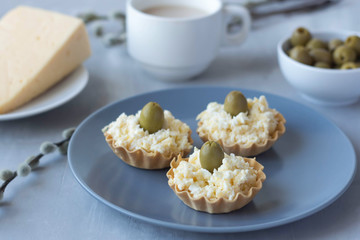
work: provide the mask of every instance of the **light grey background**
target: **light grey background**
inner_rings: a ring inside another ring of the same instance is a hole
[[[285,80],[278,67],[276,56],[276,45],[279,39],[288,34],[300,25],[312,29],[340,28],[360,31],[360,20],[358,14],[360,10],[360,1],[352,0],[343,0],[339,4],[317,11],[287,15],[278,15],[254,21],[252,30],[247,40],[241,47],[222,49],[217,58],[206,72],[192,81],[180,83],[168,83],[160,82],[147,75],[127,54],[125,46],[105,48],[100,40],[94,37],[91,26],[89,28],[93,55],[85,64],[90,74],[89,84],[80,95],[68,103],[52,111],[22,120],[0,122],[0,169],[15,169],[28,155],[37,154],[39,145],[45,140],[56,141],[61,139],[61,132],[64,128],[75,126],[95,110],[111,102],[137,94],[154,90],[204,84],[239,87],[259,90],[269,92],[301,102],[321,113],[334,122],[344,131],[354,145],[358,157],[360,153],[360,102],[344,107],[320,107],[304,101]],[[359,175],[357,174],[350,188],[334,203],[320,212],[302,220],[276,228],[253,232],[234,234],[203,234],[180,231],[156,226],[136,220],[116,212],[93,198],[77,183],[70,170],[66,158],[55,153],[43,158],[39,169],[26,178],[17,178],[7,187],[3,201],[0,205],[0,239],[195,239],[358,239],[360,235],[360,206]],[[0,2],[0,15],[20,4],[40,7],[74,15],[79,12],[93,9],[105,14],[117,9],[124,9],[126,1],[64,0],[49,1],[41,0],[30,0],[25,1],[7,0]]]

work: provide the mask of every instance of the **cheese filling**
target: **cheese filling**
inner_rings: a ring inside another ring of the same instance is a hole
[[[278,124],[278,120],[276,118],[277,111],[268,107],[268,103],[264,95],[259,97],[261,98],[247,99],[249,112],[247,113],[240,113],[236,116],[233,117],[223,109],[225,105],[214,102],[209,103],[206,109],[197,116],[196,120],[200,120],[203,124],[196,130],[201,134],[207,135],[214,141],[222,140],[224,144],[231,145],[235,143],[239,143],[244,146],[248,146],[255,143],[260,144],[264,143],[275,130]]]
[[[246,162],[242,157],[231,154],[229,155],[225,154],[222,164],[217,170],[215,169],[212,174],[208,170],[201,168],[199,153],[201,153],[199,149],[195,148],[194,153],[190,156],[188,161],[181,161],[179,165],[173,170],[174,174],[174,177],[169,179],[169,184],[175,184],[179,190],[186,190],[196,199],[203,197],[205,197],[211,201],[216,200],[222,197],[232,201],[236,197],[237,193],[247,194],[250,188],[256,185],[257,171]]]
[[[139,122],[141,110],[135,115],[127,116],[124,112],[113,122],[103,128],[103,132],[105,132],[112,136],[115,146],[117,147],[121,146],[131,151],[142,149],[148,152],[158,152],[168,156],[174,153],[177,154],[185,150],[190,150],[192,147],[188,140],[190,129],[188,125],[175,118],[170,111],[164,110],[164,121],[163,128],[156,132],[151,134],[140,127]]]

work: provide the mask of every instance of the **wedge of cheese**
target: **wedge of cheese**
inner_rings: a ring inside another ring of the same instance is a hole
[[[91,52],[87,33],[83,22],[79,19],[61,14],[57,13],[30,7],[20,6],[7,13],[0,21],[0,114],[8,112],[24,104],[48,89],[61,80],[68,74],[78,67],[82,62],[90,56]]]

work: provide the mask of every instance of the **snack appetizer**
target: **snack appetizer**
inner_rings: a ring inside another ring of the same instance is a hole
[[[284,125],[286,121],[282,115],[274,109],[269,108],[265,96],[261,96],[253,99],[246,99],[244,95],[238,91],[232,91],[226,96],[224,104],[213,102],[209,103],[206,109],[197,116],[198,124],[197,133],[204,142],[210,140],[218,142],[227,154],[233,153],[242,156],[255,156],[267,150],[284,134],[286,129]]]
[[[263,171],[263,166],[256,161],[255,158],[244,158],[233,154],[227,155],[218,143],[212,141],[208,141],[202,146],[201,150],[195,148],[193,153],[189,157],[184,159],[179,155],[177,159],[172,160],[170,164],[170,169],[167,173],[168,183],[176,195],[188,206],[196,210],[211,213],[227,213],[241,208],[252,200],[262,187],[262,183],[266,180],[266,176]]]
[[[299,26],[293,33],[290,39],[291,47],[288,54],[291,58],[301,63],[319,68],[338,69],[346,70],[351,69],[360,68],[360,37],[355,35],[349,36],[344,40],[336,39],[332,39],[328,42],[326,42],[316,38],[312,38],[311,33],[305,28]]]
[[[160,169],[168,167],[171,160],[178,155],[183,156],[189,154],[192,147],[191,130],[188,125],[175,118],[170,111],[164,110],[156,102],[149,102],[137,114],[127,116],[124,112],[113,122],[106,126],[102,129],[107,143],[116,155],[126,163],[137,168],[150,169]]]

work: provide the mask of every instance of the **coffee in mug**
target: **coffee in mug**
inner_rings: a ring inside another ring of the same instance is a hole
[[[186,18],[201,17],[207,15],[208,13],[202,9],[193,7],[177,5],[160,5],[158,6],[153,6],[142,11],[145,13],[161,17],[174,18]]]

